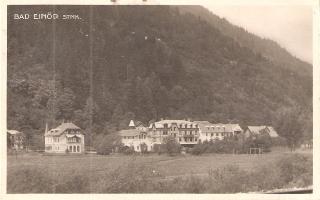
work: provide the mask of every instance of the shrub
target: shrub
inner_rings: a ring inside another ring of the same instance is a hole
[[[312,184],[312,159],[309,158],[305,156],[297,154],[294,154],[287,158],[279,160],[277,164],[279,166],[280,174],[280,178],[284,180],[284,182],[290,185],[290,184],[295,183],[299,183],[299,186],[307,186]]]
[[[211,184],[209,184],[208,191],[214,193],[227,193],[244,192],[247,190],[248,180],[248,173],[245,171],[240,169],[238,166],[234,165],[228,165],[222,168],[213,170],[209,170],[209,176]]]
[[[194,155],[200,155],[206,152],[207,148],[208,145],[206,144],[199,143],[197,144],[192,148],[190,153]]]
[[[97,152],[97,154],[103,155],[107,155],[113,152],[113,149],[116,149],[116,147],[120,147],[121,145],[121,140],[120,136],[116,133],[110,133],[112,134],[104,135],[97,135],[93,143],[95,148]]]
[[[146,144],[144,143],[143,143],[140,145],[141,153],[145,153],[143,154],[148,153],[148,148]]]
[[[167,153],[171,156],[175,155],[179,153],[180,153],[181,147],[181,146],[176,140],[176,139],[170,136],[168,137],[166,137],[163,142],[163,145],[166,150]]]
[[[131,155],[135,153],[134,148],[133,147],[129,147],[125,149],[123,153],[127,155]]]

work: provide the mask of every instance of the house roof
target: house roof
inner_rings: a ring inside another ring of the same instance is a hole
[[[135,124],[133,120],[130,120],[129,127],[135,127]]]
[[[227,132],[242,131],[242,128],[238,125],[240,124],[224,124],[220,123],[216,124],[213,124],[207,121],[195,121],[199,126],[200,129],[205,132]]]
[[[120,130],[119,133],[121,136],[136,136],[140,134],[140,131],[136,129],[129,129],[125,130]]]
[[[270,137],[279,137],[279,136],[275,130],[272,126],[248,126],[249,131],[254,134],[257,134],[268,133]]]
[[[268,128],[270,137],[279,137],[278,133],[277,133],[273,127],[270,126],[266,127]]]
[[[179,126],[180,124],[195,125],[196,125],[196,123],[184,120],[160,120],[162,121],[155,122],[151,124],[150,124],[149,128],[152,128],[153,124],[154,124],[156,128],[164,128],[164,124],[168,124],[168,128],[169,128],[173,125],[171,124],[177,124]]]
[[[265,129],[267,127],[265,126],[248,126],[248,129],[251,133],[256,134],[261,134],[261,131]]]
[[[135,121],[135,126],[138,127],[145,127],[144,124],[140,121]]]
[[[21,134],[22,132],[15,130],[7,130],[7,134],[8,133],[12,135]]]
[[[58,136],[62,134],[65,130],[70,129],[74,129],[81,130],[81,128],[80,128],[74,124],[70,122],[68,123],[63,123],[57,127],[53,129],[52,129],[45,133],[45,136],[50,136],[48,135],[54,136]]]

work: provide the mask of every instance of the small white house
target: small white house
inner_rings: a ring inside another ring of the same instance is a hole
[[[148,135],[147,128],[139,124],[137,127],[132,119],[129,124],[129,128],[130,129],[118,131],[121,137],[121,141],[123,145],[133,149],[133,150],[137,152],[141,152],[143,150],[140,148],[144,147],[141,145],[145,144],[147,149],[144,150],[149,151],[151,151],[153,146],[153,145]]]
[[[72,123],[62,123],[62,124],[55,128],[45,132],[45,152],[50,153],[84,153],[85,151],[84,139],[84,135],[83,131],[79,127]]]
[[[19,150],[21,150],[25,148],[25,142],[26,138],[25,134],[19,131],[15,130],[7,130],[8,146],[9,147],[12,149]]]
[[[239,124],[213,124],[207,121],[195,121],[199,126],[200,140],[201,142],[215,140],[221,140],[225,138],[226,137],[236,136],[242,133],[243,131]]]

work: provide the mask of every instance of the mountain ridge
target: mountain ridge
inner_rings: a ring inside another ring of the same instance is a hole
[[[182,13],[186,12],[191,13],[204,19],[224,33],[234,39],[242,45],[250,48],[256,52],[261,54],[272,61],[276,62],[280,65],[285,65],[286,67],[293,68],[293,70],[297,70],[301,73],[304,73],[304,70],[306,70],[306,75],[312,75],[312,64],[297,57],[291,54],[288,50],[283,47],[278,43],[268,38],[264,38],[246,30],[242,27],[231,23],[224,18],[221,18],[202,6],[177,6]],[[297,67],[300,66],[302,70]]]

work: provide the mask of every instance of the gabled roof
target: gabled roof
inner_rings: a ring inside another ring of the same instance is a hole
[[[193,124],[191,125],[196,125],[196,123],[185,120],[160,120],[162,121],[155,122],[151,124],[150,124],[149,128],[152,128],[153,124],[154,124],[156,128],[164,128],[164,124],[168,124],[168,128],[169,128],[173,125],[171,124],[177,124],[179,126],[181,124],[185,125],[185,124],[189,125]]]
[[[136,127],[145,127],[145,125],[140,121],[136,121],[135,124]]]
[[[129,127],[135,127],[135,124],[133,120],[130,120]]]
[[[270,137],[279,137],[278,133],[277,133],[273,127],[270,126],[266,127],[268,128]]]
[[[21,134],[22,132],[15,130],[7,130],[7,134],[8,133],[12,135]]]
[[[266,128],[266,126],[248,126],[248,129],[251,133],[256,134],[260,134],[263,132],[260,132]]]
[[[239,124],[224,124],[220,123],[216,124],[213,124],[207,121],[193,121],[198,124],[200,129],[205,132],[215,132],[219,133],[222,132],[227,132],[242,131],[242,129]]]
[[[260,134],[265,133],[269,134],[269,136],[274,138],[275,137],[279,137],[279,136],[273,127],[269,126],[248,126],[249,131],[254,134]]]
[[[49,132],[45,133],[45,136],[58,136],[62,134],[65,130],[70,129],[74,129],[81,130],[81,128],[80,128],[74,124],[70,122],[68,123],[63,123],[57,127],[48,131]]]
[[[119,133],[121,136],[136,136],[140,135],[141,132],[139,130],[135,129],[128,129],[126,130],[120,130]]]

